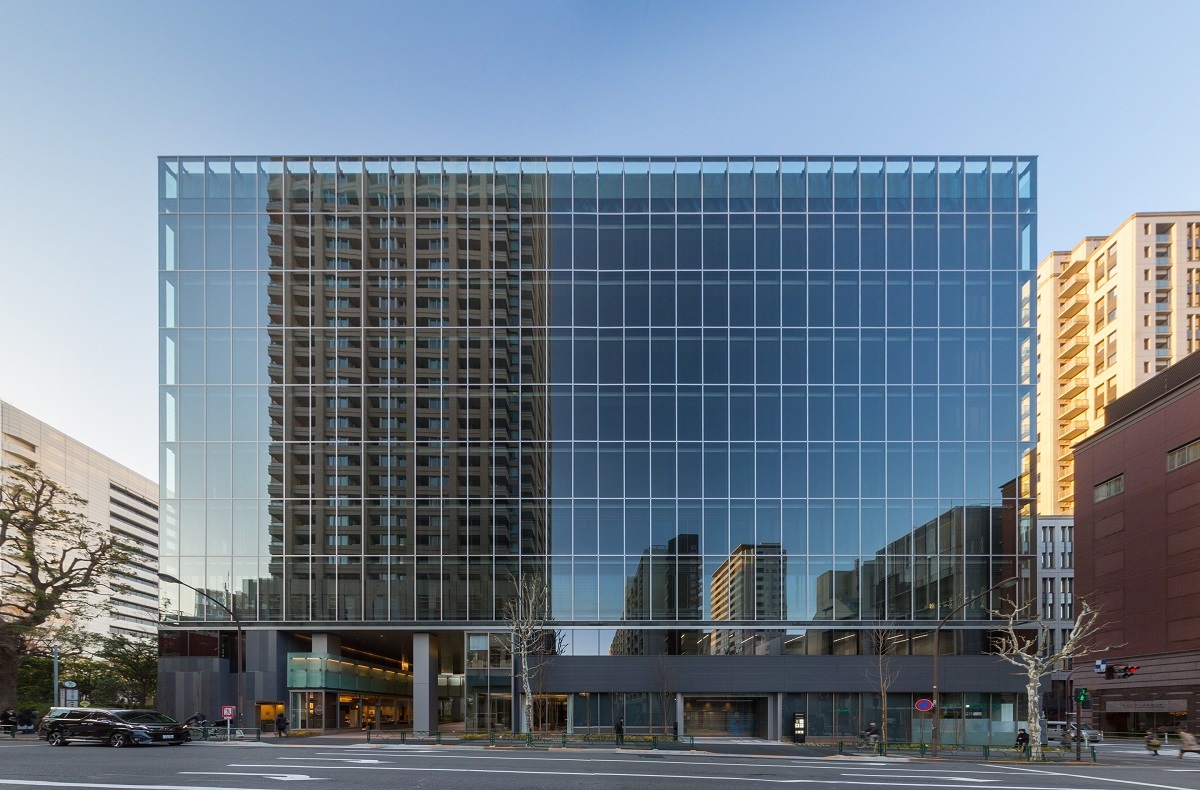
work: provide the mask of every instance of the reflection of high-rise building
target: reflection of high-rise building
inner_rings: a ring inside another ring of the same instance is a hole
[[[870,566],[879,551],[954,508],[1001,506],[1000,484],[1020,476],[1033,436],[1032,276],[1036,199],[1034,161],[1019,157],[473,158],[181,158],[160,160],[163,530],[176,545],[163,569],[233,605],[250,625],[246,659],[260,715],[283,703],[309,726],[341,726],[375,717],[428,729],[444,718],[476,730],[515,721],[511,665],[494,650],[513,576],[536,572],[551,585],[550,625],[567,643],[539,682],[574,726],[603,725],[622,704],[632,725],[642,700],[689,679],[682,705],[714,710],[752,706],[763,733],[776,730],[787,706],[823,704],[828,674],[811,669],[836,653],[858,652],[856,638],[884,600],[911,631],[929,631],[928,615]],[[226,683],[221,656],[209,656],[199,683],[180,683],[205,657],[168,655],[163,659],[166,707],[195,708],[186,694]],[[912,545],[887,560],[913,570],[968,557],[968,548]],[[186,632],[230,629],[229,621],[172,590]],[[970,558],[998,572],[1017,563],[1020,517],[1007,537]],[[795,656],[784,636],[834,624],[839,634]],[[962,600],[966,576],[939,580],[939,600]],[[837,573],[840,604],[827,608],[820,578]],[[787,659],[785,673],[761,673],[741,661]],[[737,701],[721,697],[727,676],[744,680]],[[383,672],[369,694],[348,678]],[[946,673],[968,665],[979,656],[947,656]]]
[[[743,544],[736,547],[712,575],[710,582],[712,619],[718,621],[769,622],[787,619],[786,606],[782,593],[787,559],[779,543],[764,543],[752,545]],[[766,631],[753,626],[746,629],[715,628],[709,636],[708,652],[719,655],[759,652],[765,643],[780,635],[782,631]]]
[[[102,588],[91,597],[99,610],[98,616],[76,626],[104,635],[154,636],[159,618],[157,569],[159,549],[158,488],[153,482],[45,423],[7,403],[0,401],[0,467],[37,465],[43,472],[66,490],[88,501],[81,513],[83,518],[111,532],[130,548],[131,560],[119,577],[117,590]]]
[[[654,546],[643,552],[636,569],[626,580],[625,609],[623,620],[628,621],[653,621],[698,620],[701,616],[701,558],[699,552],[699,535],[683,534],[669,540],[665,546]],[[694,632],[668,628],[647,629],[623,628],[617,630],[609,649],[611,655],[659,655],[685,653],[685,645],[696,637]]]

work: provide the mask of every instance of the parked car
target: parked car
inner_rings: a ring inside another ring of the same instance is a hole
[[[62,746],[72,742],[93,742],[119,747],[157,743],[180,745],[190,740],[187,727],[161,712],[150,710],[127,710],[84,708],[52,708],[39,725],[38,735],[53,746]]]

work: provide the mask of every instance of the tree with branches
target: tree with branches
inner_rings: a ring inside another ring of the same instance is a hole
[[[1076,613],[1074,626],[1060,648],[1054,649],[1053,630],[1036,614],[1035,601],[1020,607],[1008,600],[1004,612],[992,612],[1003,622],[994,641],[993,654],[1016,666],[1025,673],[1027,700],[1027,731],[1030,737],[1031,759],[1038,761],[1043,758],[1040,721],[1040,689],[1043,678],[1081,656],[1116,648],[1122,645],[1096,645],[1097,635],[1105,629],[1107,624],[1100,619],[1101,611],[1081,597],[1075,597]],[[1034,616],[1028,619],[1022,615],[1032,612]]]
[[[502,610],[504,620],[507,626],[512,656],[518,667],[522,686],[522,699],[524,715],[521,732],[531,732],[533,725],[533,690],[539,674],[544,668],[544,661],[535,661],[536,657],[552,654],[560,647],[560,637],[547,629],[546,624],[549,618],[550,600],[549,588],[543,575],[535,573],[523,573],[520,578],[510,578],[514,593],[505,603]]]
[[[124,588],[112,580],[129,560],[133,550],[114,534],[80,515],[86,501],[47,476],[35,464],[0,468],[0,656],[0,709],[17,705],[17,671],[26,658],[44,651],[62,628],[85,621],[100,611],[92,596],[104,585],[117,591]]]
[[[879,694],[881,710],[879,754],[886,755],[889,741],[888,720],[888,695],[890,688],[899,677],[899,669],[894,664],[894,649],[898,640],[904,637],[903,631],[895,628],[889,623],[882,623],[866,630],[864,635],[868,642],[870,662],[866,671],[868,678]]]

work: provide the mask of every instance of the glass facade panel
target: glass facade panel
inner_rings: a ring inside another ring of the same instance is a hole
[[[1030,508],[1026,457],[1033,447],[1019,410],[1034,397],[1019,360],[1034,330],[1016,306],[1031,282],[1036,178],[1033,161],[1008,158],[785,158],[749,159],[163,159],[159,171],[164,499],[163,562],[197,587],[232,597],[251,619],[304,623],[473,623],[495,629],[516,569],[535,569],[551,580],[555,624],[608,632],[605,652],[745,652],[785,631],[833,619],[841,630],[800,643],[800,652],[843,650],[864,622],[886,617],[915,626],[1027,564],[1019,533]],[[221,620],[219,609],[163,588],[184,619]],[[668,629],[659,644],[631,620]]]

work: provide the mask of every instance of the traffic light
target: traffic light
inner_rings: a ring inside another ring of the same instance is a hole
[[[1106,666],[1104,676],[1106,680],[1110,680],[1115,678],[1115,667],[1111,666]]]
[[[1140,667],[1136,666],[1126,666],[1122,667],[1122,671],[1121,678],[1126,678],[1130,677],[1135,674],[1139,671]]]
[[[1082,687],[1077,689],[1076,696],[1077,701],[1084,702],[1088,700],[1088,689]]]

